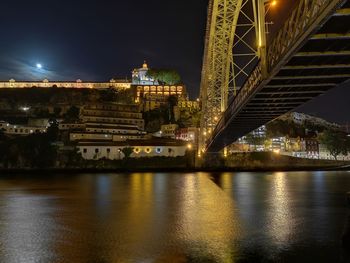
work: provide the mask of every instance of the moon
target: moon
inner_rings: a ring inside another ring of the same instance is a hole
[[[37,62],[36,66],[38,69],[42,69],[42,64],[38,63]]]

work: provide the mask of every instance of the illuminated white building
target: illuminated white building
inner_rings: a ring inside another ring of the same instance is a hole
[[[161,137],[168,138],[176,139],[175,138],[177,128],[178,130],[178,125],[176,124],[164,124],[166,125],[161,125]]]
[[[147,74],[149,70],[147,63],[145,61],[141,68],[135,69],[132,72],[132,84],[149,85],[158,85],[158,82],[154,80],[154,79],[147,76]]]
[[[43,127],[24,125],[14,125],[4,121],[0,121],[0,130],[1,130],[5,133],[3,134],[14,135],[27,135],[35,133],[45,133],[47,129],[47,127]]]
[[[138,140],[143,139],[146,134],[144,131],[144,121],[139,109],[139,105],[127,104],[104,103],[86,104],[81,111],[81,116],[82,124],[60,124],[60,129],[71,130],[75,130],[70,132],[69,137],[70,141],[88,141],[92,142],[101,141],[115,141]]]
[[[0,88],[77,88],[100,89],[104,89],[113,88],[121,90],[130,89],[132,84],[127,80],[118,80],[112,79],[108,82],[90,82],[92,81],[84,82],[79,79],[75,81],[49,81],[47,78],[42,81],[17,81],[13,79],[8,80],[10,81],[0,81]]]
[[[173,157],[184,156],[186,152],[187,148],[187,143],[173,140],[155,139],[151,140],[128,141],[120,142],[79,142],[77,146],[84,159],[89,160],[96,160],[105,158],[111,160],[119,160],[124,158],[124,155],[122,151],[125,148],[132,148],[131,158],[152,157]]]
[[[185,128],[177,129],[175,133],[175,137],[178,141],[179,140],[190,142],[197,142],[198,135],[199,131],[199,128],[193,127],[188,127],[190,128]]]

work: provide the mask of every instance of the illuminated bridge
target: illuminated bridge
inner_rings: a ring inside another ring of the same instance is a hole
[[[299,0],[281,28],[270,41],[266,41],[266,13],[276,1],[256,0],[211,0],[209,4],[209,13],[207,25],[207,32],[202,74],[201,91],[202,106],[201,133],[199,155],[204,151],[217,152],[251,131],[283,114],[288,112],[348,80],[350,76],[350,0]],[[255,38],[255,44],[250,45],[248,40],[243,40],[249,34],[248,27]],[[247,48],[245,52],[242,47],[236,48],[238,42]],[[244,30],[238,31],[246,26]],[[246,58],[244,62],[241,57]],[[241,81],[241,85],[236,84]]]

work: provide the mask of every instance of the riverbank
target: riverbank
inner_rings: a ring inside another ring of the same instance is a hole
[[[151,173],[155,172],[160,173],[177,173],[214,172],[277,172],[281,171],[285,172],[298,171],[350,171],[350,166],[344,167],[341,166],[337,167],[314,167],[306,166],[304,167],[282,167],[271,168],[271,167],[263,169],[261,168],[250,168],[250,169],[239,167],[232,167],[210,168],[181,168],[177,167],[161,168],[118,168],[114,169],[108,168],[49,168],[19,169],[0,169],[0,175],[13,174],[23,174],[23,173],[36,175],[35,174],[41,175],[47,173],[52,174],[66,174],[97,173],[101,174],[102,173]]]
[[[293,170],[321,170],[340,169],[345,166],[350,165],[349,161],[334,160],[312,159],[307,159],[294,157],[290,156],[282,155],[270,152],[249,152],[245,153],[238,153],[231,155],[226,158],[224,162],[226,167],[232,167],[240,169],[257,170],[284,170],[288,171]]]
[[[105,160],[88,161],[71,166],[61,167],[22,168],[0,168],[0,174],[9,174],[32,173],[30,174],[43,173],[71,174],[78,173],[135,173],[140,172],[144,173],[151,172],[221,172],[257,172],[280,171],[312,171],[335,170],[350,170],[350,162],[328,160],[304,159],[264,152],[256,152],[252,153],[237,153],[224,158],[218,155],[207,156],[201,161],[208,165],[194,166],[194,156],[172,158],[168,157],[140,158],[117,161]]]

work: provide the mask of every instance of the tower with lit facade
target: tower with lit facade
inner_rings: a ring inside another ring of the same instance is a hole
[[[147,74],[149,70],[149,69],[147,64],[145,60],[141,68],[135,68],[132,72],[132,84],[143,85],[158,85],[158,81],[156,81],[152,78],[148,77]]]

